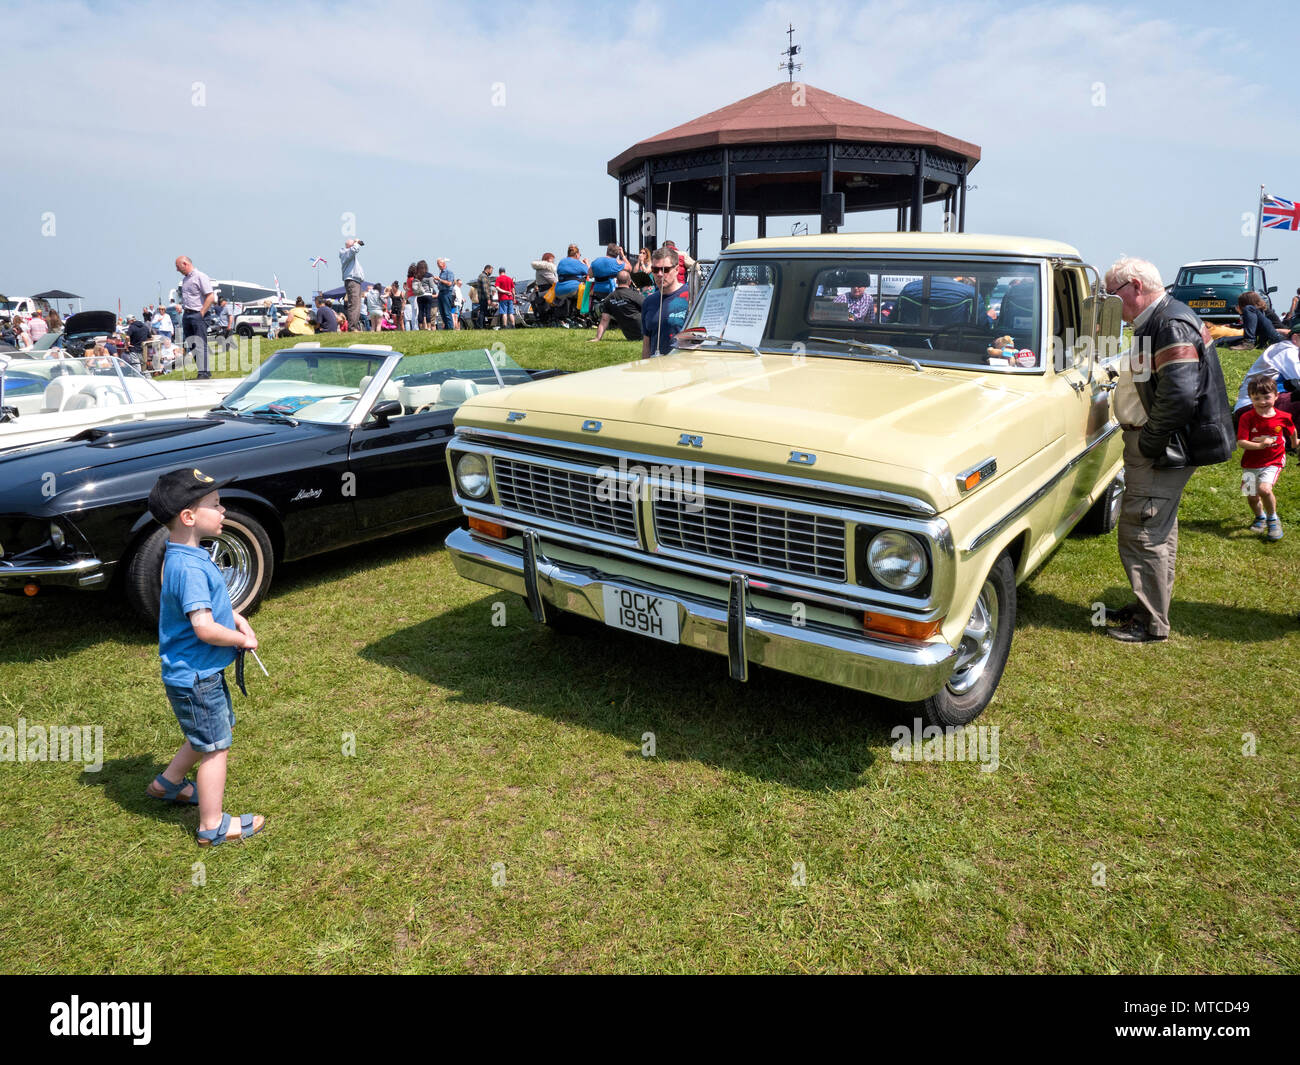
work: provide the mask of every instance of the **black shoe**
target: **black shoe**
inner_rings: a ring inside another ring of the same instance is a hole
[[[1167,636],[1158,636],[1150,633],[1145,623],[1139,620],[1132,620],[1126,625],[1113,628],[1107,630],[1107,636],[1118,641],[1128,643],[1163,642],[1167,640]]]
[[[1125,626],[1139,616],[1140,606],[1136,603],[1130,603],[1115,610],[1105,607],[1105,624]]]

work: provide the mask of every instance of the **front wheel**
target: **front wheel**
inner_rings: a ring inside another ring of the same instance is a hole
[[[225,514],[222,531],[217,537],[201,540],[201,547],[208,552],[223,576],[233,609],[238,613],[247,614],[256,609],[269,588],[274,566],[274,556],[269,536],[257,520],[237,509],[228,509]],[[159,615],[162,569],[168,536],[167,527],[160,527],[144,539],[126,563],[125,576],[126,595],[133,609],[147,620],[156,622]]]
[[[1108,533],[1118,525],[1125,485],[1125,477],[1123,471],[1111,482],[1078,524],[1082,532],[1099,535]]]
[[[1016,616],[1016,593],[1014,567],[1009,556],[1002,554],[987,576],[962,635],[955,668],[943,690],[918,705],[928,722],[942,727],[966,725],[979,716],[991,700],[1001,678],[1009,653]]]

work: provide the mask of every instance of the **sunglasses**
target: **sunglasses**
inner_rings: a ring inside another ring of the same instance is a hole
[[[674,273],[677,271],[677,267],[673,266],[665,266],[661,267],[651,267],[653,273]]]
[[[1130,280],[1121,285],[1117,288],[1113,290],[1107,290],[1107,294],[1114,296],[1119,294],[1126,286],[1133,284],[1135,279],[1130,279]]]

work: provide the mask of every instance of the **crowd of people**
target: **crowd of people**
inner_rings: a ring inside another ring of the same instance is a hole
[[[644,247],[633,259],[616,243],[607,244],[603,254],[589,260],[576,244],[569,244],[563,259],[548,251],[530,264],[533,278],[516,280],[505,266],[486,265],[469,283],[458,277],[446,257],[411,262],[404,278],[387,283],[366,281],[360,258],[363,242],[349,238],[339,253],[344,285],[342,301],[319,294],[310,303],[299,296],[292,305],[273,301],[263,312],[267,334],[276,337],[310,336],[319,333],[518,328],[524,325],[595,325],[597,343],[614,326],[626,340],[643,342],[643,351],[666,352],[684,321],[689,300],[685,278],[694,261],[669,240],[656,252]],[[208,339],[232,337],[240,308],[218,293],[208,277],[183,255],[174,264],[182,279],[175,302],[144,305],[139,315],[129,315],[118,323],[118,329],[95,340],[105,353],[120,356],[144,372],[165,372],[177,365],[187,348],[194,350],[200,378],[208,376]],[[63,329],[63,320],[56,310],[43,315],[17,316],[0,329],[0,343],[19,350],[31,349],[48,331]],[[652,259],[662,254],[665,267],[656,272]],[[647,312],[654,342],[646,340]]]
[[[597,341],[616,323],[627,339],[642,340],[641,310],[644,297],[657,289],[651,271],[651,250],[643,249],[633,261],[616,242],[607,245],[602,255],[590,260],[572,243],[561,260],[548,251],[530,264],[534,274],[530,282],[515,279],[505,266],[486,264],[469,283],[458,277],[446,258],[437,258],[435,271],[425,259],[410,263],[405,276],[388,284],[367,282],[359,260],[360,242],[349,240],[340,253],[345,293],[341,314],[320,314],[321,305],[334,310],[327,300],[317,297],[317,309],[295,323],[285,323],[283,336],[309,332],[356,331],[406,331],[474,328],[509,329],[528,324],[568,326],[578,323],[597,325]],[[675,251],[678,280],[684,284],[692,260],[668,241],[665,246]]]

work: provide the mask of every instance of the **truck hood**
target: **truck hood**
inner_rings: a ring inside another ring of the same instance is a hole
[[[879,488],[922,498],[938,511],[957,500],[956,474],[989,458],[990,418],[1010,427],[1029,412],[1031,393],[1041,387],[1040,378],[925,368],[919,373],[907,366],[865,360],[722,353],[680,352],[668,357],[630,363],[483,394],[472,399],[457,413],[457,426],[474,426],[569,440],[583,444],[784,473],[802,469],[808,477]],[[1055,425],[1050,433],[1002,433],[996,455],[999,470],[1009,470],[1064,430]],[[700,450],[678,443],[682,433],[704,437]],[[791,452],[815,456],[812,465],[791,463]],[[582,423],[601,422],[599,431],[582,429]],[[524,419],[505,420],[510,411],[524,412]]]

